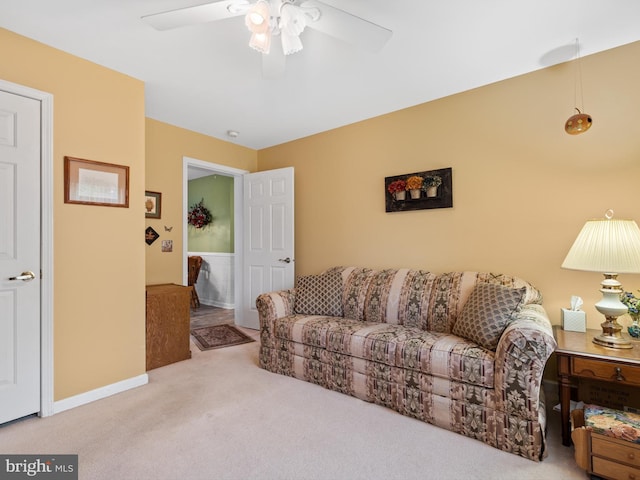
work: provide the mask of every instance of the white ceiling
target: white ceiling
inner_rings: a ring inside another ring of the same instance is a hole
[[[324,2],[392,30],[394,35],[380,53],[372,54],[308,28],[301,35],[305,50],[287,57],[286,73],[278,79],[262,79],[260,54],[247,47],[249,36],[242,17],[159,32],[140,20],[140,16],[201,4],[207,0],[0,0],[0,26],[146,82],[146,116],[257,150],[502,80],[574,58],[576,37],[580,39],[580,55],[584,56],[640,40],[640,0],[586,0],[574,1],[542,0],[328,0]],[[240,132],[238,138],[227,137],[228,129]]]

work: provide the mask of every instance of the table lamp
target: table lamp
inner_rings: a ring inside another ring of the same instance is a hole
[[[576,270],[599,272],[603,274],[605,278],[601,283],[601,291],[603,298],[595,304],[595,308],[604,315],[606,320],[601,324],[602,333],[593,338],[593,342],[599,345],[611,348],[633,348],[632,343],[621,335],[621,327],[616,318],[628,312],[628,308],[620,301],[620,295],[624,292],[617,278],[618,273],[640,273],[640,229],[635,221],[613,219],[613,211],[607,210],[605,218],[587,221],[568,253],[561,268]]]

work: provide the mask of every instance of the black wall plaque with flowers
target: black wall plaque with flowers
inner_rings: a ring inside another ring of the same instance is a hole
[[[449,208],[453,207],[452,190],[452,168],[440,169],[388,177],[385,178],[385,200],[386,212],[393,212],[424,209]]]

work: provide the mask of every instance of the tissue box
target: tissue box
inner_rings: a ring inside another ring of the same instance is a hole
[[[581,332],[586,332],[586,312],[579,310],[576,311],[563,308],[561,309],[562,325],[563,330]]]

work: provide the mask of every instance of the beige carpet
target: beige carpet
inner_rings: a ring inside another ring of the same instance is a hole
[[[479,442],[400,415],[387,409],[304,382],[266,372],[257,366],[259,342],[203,352],[192,344],[193,358],[151,371],[148,385],[46,418],[32,418],[0,428],[0,453],[79,453],[79,473],[82,480],[204,479],[208,480],[283,479],[371,480],[380,479],[507,479],[511,480],[568,479],[584,480],[586,474],[574,465],[571,448],[560,446],[559,413],[550,412],[550,454],[544,462],[537,463],[491,448]]]

